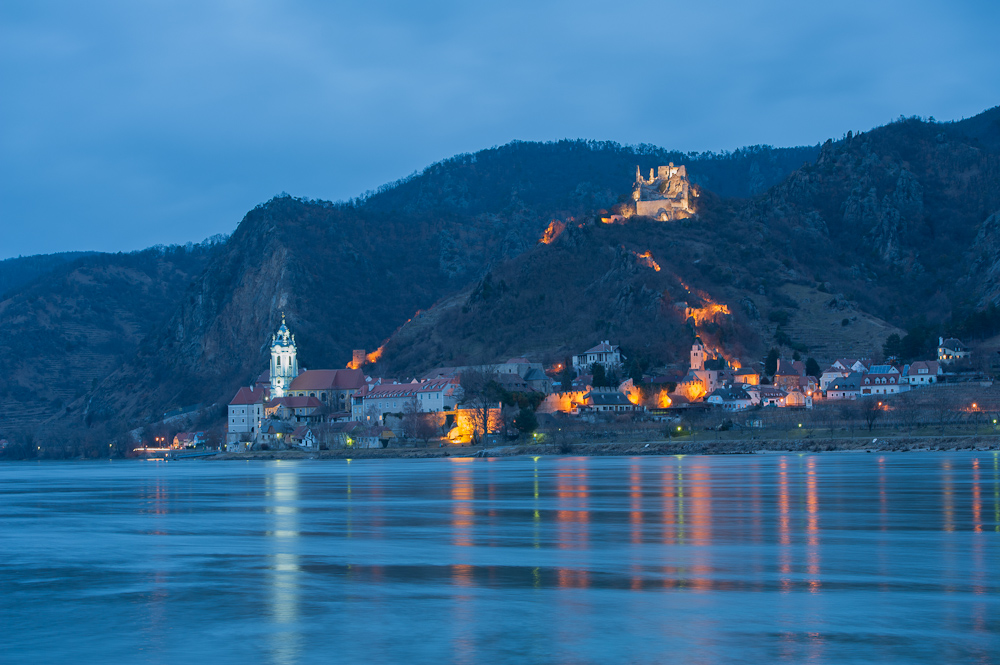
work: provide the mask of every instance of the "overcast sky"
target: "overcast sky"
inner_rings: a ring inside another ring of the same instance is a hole
[[[441,159],[510,141],[579,138],[652,143],[678,150],[721,150],[761,143],[781,146],[810,144],[912,115],[956,120],[1000,104],[1000,4],[994,1],[774,2],[738,0],[673,2],[447,1],[90,0],[79,2],[3,0],[0,11],[0,258],[75,249],[130,250],[160,243],[182,243],[232,231],[248,209],[278,193],[335,200],[348,198]]]

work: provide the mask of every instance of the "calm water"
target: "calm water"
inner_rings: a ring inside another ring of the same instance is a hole
[[[41,463],[0,465],[0,661],[14,663],[461,663],[1000,662],[1000,470],[996,453],[769,455],[765,456],[312,462]]]

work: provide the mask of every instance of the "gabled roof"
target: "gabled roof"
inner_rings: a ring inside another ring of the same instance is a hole
[[[322,404],[319,399],[313,396],[286,396],[272,400],[269,404],[269,408],[276,408],[282,406],[292,409],[299,408],[320,408]]]
[[[423,380],[454,377],[458,375],[461,368],[457,367],[441,367],[429,371],[420,377]]]
[[[359,369],[337,369],[335,370],[307,370],[299,374],[290,384],[288,390],[293,391],[316,390],[356,390],[366,383],[363,371]]]
[[[828,385],[828,390],[842,391],[859,390],[862,376],[859,372],[853,372],[846,377],[841,377],[835,380]]]
[[[229,404],[232,405],[249,405],[262,404],[264,396],[263,391],[255,391],[249,387],[241,387]]]
[[[938,361],[914,361],[909,367],[907,374],[909,376],[915,376],[919,375],[919,370],[924,369],[928,371],[924,375],[934,375],[938,374],[940,366]]]
[[[541,381],[546,380],[551,381],[551,379],[541,370],[537,368],[530,368],[524,377],[524,381]]]
[[[946,338],[938,345],[944,349],[954,351],[965,351],[969,348],[956,338]]]
[[[626,405],[631,406],[632,404],[624,394],[619,392],[595,392],[591,391],[584,398],[590,400],[595,405],[603,406],[610,405]]]
[[[900,374],[899,370],[894,367],[890,365],[874,365],[869,368],[869,373],[875,375],[881,375]]]
[[[800,361],[795,361],[783,359],[779,359],[775,376],[803,376],[805,373],[805,369],[804,364]]]
[[[593,353],[612,353],[618,349],[618,345],[612,345],[606,341],[602,341],[601,343],[585,351],[582,355]]]
[[[784,390],[768,385],[753,385],[755,386],[750,386],[745,389],[748,392],[756,392],[761,398],[774,397],[783,397],[787,394]]]
[[[709,395],[709,398],[714,397],[719,397],[723,402],[742,401],[750,401],[750,396],[746,390],[732,387],[726,388],[718,388]]]

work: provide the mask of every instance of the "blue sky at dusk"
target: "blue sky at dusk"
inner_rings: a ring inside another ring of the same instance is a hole
[[[783,146],[815,143],[910,115],[956,120],[1000,104],[1000,2],[854,1],[818,3],[741,1],[596,3],[536,0],[484,3],[456,2],[197,0],[61,2],[6,0],[0,6],[0,258],[73,249],[130,250],[160,243],[182,243],[232,231],[247,210],[278,193],[334,200],[349,198],[459,152],[469,152],[514,140],[593,139],[655,144],[678,150],[723,150],[761,143]]]

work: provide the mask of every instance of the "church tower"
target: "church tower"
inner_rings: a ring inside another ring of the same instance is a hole
[[[285,317],[282,313],[282,323],[278,330],[272,337],[270,371],[271,397],[284,397],[292,381],[298,374],[297,354],[294,335],[290,334],[285,322]]]
[[[696,371],[704,370],[705,366],[705,350],[700,337],[697,336],[691,348],[690,355],[690,369]]]

